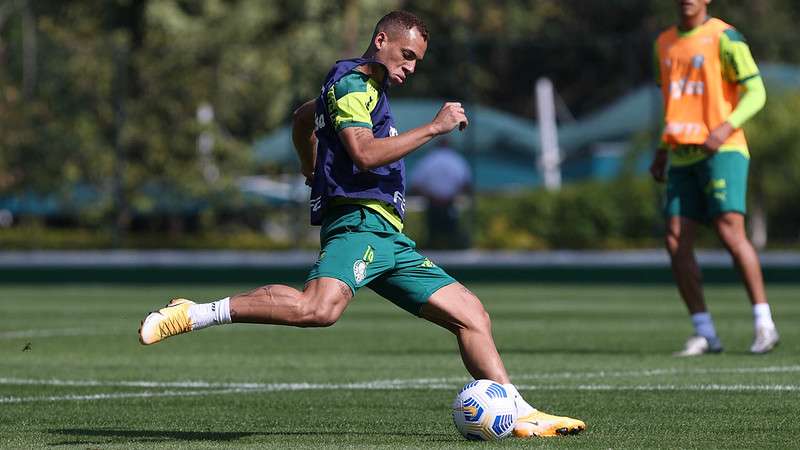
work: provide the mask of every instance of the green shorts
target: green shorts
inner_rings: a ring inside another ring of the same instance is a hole
[[[346,283],[354,294],[358,288],[365,286],[412,314],[419,315],[421,308],[437,290],[456,281],[443,270],[416,251],[416,243],[397,230],[379,214],[365,207],[345,205],[336,208],[326,214],[320,231],[321,245],[320,256],[307,277],[307,281],[322,277],[331,277]]]
[[[746,196],[749,159],[738,151],[725,151],[713,155],[701,161],[686,166],[670,167],[668,174],[665,213],[666,217],[677,216],[686,217],[704,223],[709,222],[723,212],[733,212],[746,213]]]

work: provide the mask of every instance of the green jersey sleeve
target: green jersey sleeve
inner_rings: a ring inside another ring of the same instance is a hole
[[[722,65],[722,74],[725,80],[735,82],[742,83],[748,79],[759,76],[759,71],[748,46],[742,34],[732,28],[724,31],[720,38],[720,57]]]
[[[723,32],[720,38],[720,54],[722,66],[722,75],[725,80],[738,83],[742,86],[742,93],[736,107],[727,120],[734,128],[739,128],[749,119],[762,109],[766,100],[766,92],[759,71],[748,46],[742,34],[732,28]]]
[[[352,71],[343,77],[328,91],[327,100],[327,110],[337,132],[348,127],[359,127],[372,128],[371,113],[377,105],[379,93],[376,82],[367,75],[357,71]]]
[[[748,120],[764,107],[766,100],[766,93],[763,82],[760,76],[756,76],[745,80],[742,84],[743,92],[740,97],[737,105],[730,115],[726,120],[735,128],[739,128]]]

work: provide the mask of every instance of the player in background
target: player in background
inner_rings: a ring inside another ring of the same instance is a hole
[[[667,183],[665,214],[667,223],[665,240],[678,290],[690,313],[695,332],[676,356],[690,356],[723,351],[705,302],[700,271],[694,253],[694,244],[698,223],[711,224],[730,255],[742,277],[753,308],[755,338],[749,350],[753,353],[767,353],[778,343],[779,338],[766,297],[759,258],[746,234],[745,225],[747,179],[749,162],[748,146],[741,125],[764,106],[766,93],[759,72],[743,36],[729,24],[707,15],[708,0],[675,0],[679,13],[679,23],[660,34],[655,43],[655,60],[656,80],[662,91],[664,102],[664,132],[650,169],[655,180]]]
[[[313,327],[329,326],[336,322],[358,289],[367,286],[403,309],[455,333],[466,370],[476,379],[490,379],[502,384],[515,401],[519,412],[514,432],[519,436],[552,436],[578,433],[586,427],[582,421],[550,415],[537,410],[524,401],[510,380],[493,340],[489,316],[476,296],[416,250],[415,243],[402,234],[405,205],[405,181],[403,157],[434,138],[467,126],[468,120],[463,107],[455,102],[445,103],[430,123],[402,133],[396,131],[386,92],[389,85],[402,85],[413,72],[427,50],[428,34],[425,24],[409,12],[395,11],[382,18],[377,24],[369,47],[362,57],[338,61],[327,75],[319,97],[302,105],[294,114],[293,139],[301,164],[301,170],[312,187],[310,204],[312,225],[320,225],[321,249],[318,261],[312,268],[302,291],[287,286],[272,284],[206,304],[197,304],[185,299],[176,299],[160,310],[149,314],[141,323],[138,337],[143,345],[154,344],[168,337],[214,325],[238,322]]]

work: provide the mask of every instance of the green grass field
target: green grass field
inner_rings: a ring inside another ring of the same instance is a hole
[[[407,314],[363,289],[338,323],[329,329],[300,329],[252,325],[228,325],[181,336],[152,347],[139,346],[135,335],[143,314],[177,295],[205,301],[237,292],[253,286],[129,286],[21,285],[0,287],[0,448],[242,448],[474,448],[478,447],[573,448],[797,448],[800,424],[800,285],[769,286],[769,293],[783,342],[771,355],[747,355],[752,332],[750,308],[739,286],[708,286],[709,303],[726,349],[724,354],[688,359],[670,357],[692,330],[673,286],[471,285],[492,315],[496,340],[512,378],[531,403],[546,411],[578,417],[588,422],[587,432],[570,437],[477,444],[463,440],[452,425],[449,407],[459,387],[469,379],[461,364],[455,340],[447,331]]]

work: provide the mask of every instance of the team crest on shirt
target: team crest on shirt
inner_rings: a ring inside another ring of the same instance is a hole
[[[374,249],[369,245],[368,245],[364,255],[361,259],[357,259],[353,265],[353,272],[356,284],[363,282],[366,277],[367,266],[373,261],[374,257]]]

